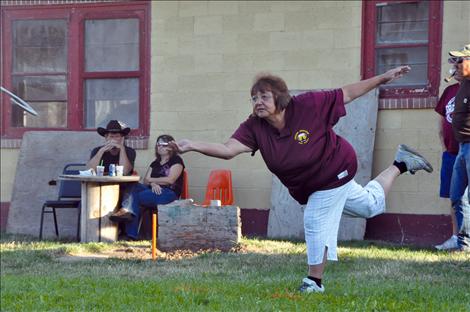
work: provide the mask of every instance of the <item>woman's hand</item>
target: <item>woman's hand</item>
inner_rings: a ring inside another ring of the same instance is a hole
[[[400,78],[409,72],[410,72],[411,68],[410,66],[400,66],[389,70],[382,75],[383,81],[384,84]]]
[[[181,154],[192,150],[191,146],[192,142],[190,140],[186,139],[183,139],[176,142],[174,141],[169,142],[169,146],[179,153],[181,153]]]
[[[152,191],[153,192],[157,194],[158,195],[160,195],[162,193],[162,189],[161,189],[160,185],[159,185],[155,183],[150,183],[150,184]]]

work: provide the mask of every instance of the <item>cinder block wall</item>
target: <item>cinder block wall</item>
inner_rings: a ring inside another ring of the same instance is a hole
[[[151,143],[161,133],[172,133],[177,139],[184,138],[209,141],[224,142],[250,113],[249,90],[255,74],[261,71],[269,71],[285,78],[290,89],[331,88],[358,80],[360,75],[361,1],[333,2],[314,1],[310,2],[246,1],[184,1],[178,2],[158,1],[152,3],[152,28]],[[198,201],[202,200],[209,171],[216,168],[228,168],[232,170],[235,190],[236,204],[244,208],[270,208],[271,176],[258,153],[255,157],[244,155],[229,161],[219,160],[192,153],[183,155],[190,174],[190,194]],[[143,166],[151,161],[153,151],[139,152],[139,164]]]
[[[432,109],[408,110],[379,110],[376,140],[375,143],[373,173],[377,174],[392,162],[396,146],[400,143],[405,143],[415,147],[430,160],[435,170],[431,175],[424,173],[417,173],[415,177],[408,175],[398,178],[387,198],[387,212],[393,213],[416,214],[449,214],[449,202],[439,198],[439,174],[441,166],[440,162],[442,150],[439,140],[438,133],[439,116]],[[444,3],[441,80],[440,89],[440,94],[448,84],[442,80],[448,73],[449,65],[447,61],[449,50],[461,48],[465,44],[470,42],[470,2],[462,1],[445,1]]]

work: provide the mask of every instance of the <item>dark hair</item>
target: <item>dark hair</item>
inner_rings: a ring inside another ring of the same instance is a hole
[[[254,82],[251,88],[251,96],[252,96],[259,92],[263,93],[269,91],[273,93],[276,110],[278,112],[282,111],[290,104],[291,98],[286,82],[281,78],[277,76],[267,73],[260,73],[255,77]]]
[[[167,143],[171,141],[174,141],[174,139],[171,135],[163,134],[165,135],[161,135],[156,139],[155,146],[155,156],[157,161],[160,162],[161,160],[161,158],[159,154],[158,155],[158,150],[157,143],[160,141],[166,142]],[[172,149],[171,148],[170,158],[174,156],[176,153],[176,151]]]

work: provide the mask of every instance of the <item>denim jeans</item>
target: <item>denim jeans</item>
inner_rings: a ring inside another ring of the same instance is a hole
[[[122,207],[123,208],[131,212],[134,216],[133,220],[125,225],[126,234],[133,238],[137,238],[139,228],[141,213],[141,206],[146,207],[153,207],[157,205],[167,204],[177,199],[177,197],[174,191],[166,187],[162,187],[162,194],[155,194],[149,186],[138,183],[136,183],[129,187],[123,196]]]
[[[457,227],[459,230],[459,245],[462,249],[466,246],[470,246],[470,239],[469,235],[470,231],[470,206],[469,204],[470,200],[468,191],[467,196],[463,196],[467,187],[470,174],[470,142],[468,143],[460,143],[459,148],[459,152],[456,158],[453,170],[452,176],[450,196],[453,208],[454,208],[457,222]]]

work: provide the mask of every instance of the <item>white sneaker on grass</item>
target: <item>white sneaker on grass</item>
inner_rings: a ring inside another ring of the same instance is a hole
[[[439,245],[437,245],[434,247],[438,250],[446,250],[457,249],[459,248],[457,239],[458,240],[456,235],[452,235],[451,238],[450,238],[443,243]]]
[[[316,281],[311,280],[308,278],[304,278],[303,280],[303,284],[300,286],[299,291],[303,293],[312,293],[314,292],[319,293],[323,293],[324,291],[324,287],[322,284],[320,288],[315,282]]]

